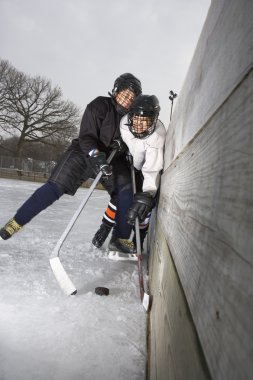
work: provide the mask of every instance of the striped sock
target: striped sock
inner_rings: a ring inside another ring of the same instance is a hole
[[[107,225],[111,227],[113,227],[115,224],[115,220],[117,208],[112,199],[111,199],[103,216],[102,222]]]

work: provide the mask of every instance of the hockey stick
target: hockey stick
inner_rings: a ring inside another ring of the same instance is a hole
[[[135,226],[136,246],[137,249],[138,267],[139,287],[140,289],[140,297],[142,304],[146,311],[148,311],[149,307],[149,295],[145,292],[143,275],[142,258],[141,245],[140,236],[139,221],[138,217],[136,217],[135,222]],[[131,161],[131,173],[132,179],[133,189],[134,195],[136,192],[136,187],[135,172],[133,163],[132,159],[132,155],[130,159]]]
[[[100,180],[103,174],[101,170],[94,180],[85,198],[82,202],[70,221],[60,238],[56,244],[55,248],[54,248],[50,258],[50,264],[53,272],[60,286],[64,292],[68,295],[73,295],[77,293],[77,289],[76,288],[68,276],[63,266],[60,261],[59,257],[59,253],[62,246],[65,240],[72,229],[76,221],[84,207],[88,201],[96,186]],[[117,151],[115,148],[111,153],[107,160],[107,163],[110,163]]]

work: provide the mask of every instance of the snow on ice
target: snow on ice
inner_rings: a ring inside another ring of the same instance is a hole
[[[146,322],[147,316],[139,298],[137,263],[133,262],[114,262],[107,258],[106,246],[99,250],[92,246],[91,240],[101,221],[103,213],[108,201],[107,192],[95,190],[93,194],[60,251],[60,257],[66,271],[78,290],[78,295],[66,297],[55,280],[49,264],[49,258],[57,241],[85,195],[86,189],[79,189],[75,197],[65,196],[35,218],[13,237],[7,241],[0,240],[0,380],[130,380],[145,379],[146,353]],[[0,196],[1,202],[0,227],[13,216],[16,210],[40,184],[16,180],[0,179]],[[95,286],[107,286],[110,290],[110,295],[101,297],[94,294]]]

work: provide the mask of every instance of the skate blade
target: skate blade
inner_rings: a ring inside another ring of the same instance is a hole
[[[109,259],[117,261],[138,261],[138,257],[137,254],[133,253],[134,254],[127,254],[116,251],[109,251],[108,258],[109,256]]]

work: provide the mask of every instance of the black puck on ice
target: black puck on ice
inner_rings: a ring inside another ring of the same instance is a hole
[[[96,287],[95,290],[95,294],[102,296],[105,296],[103,295],[108,296],[109,294],[109,289],[105,287]]]

